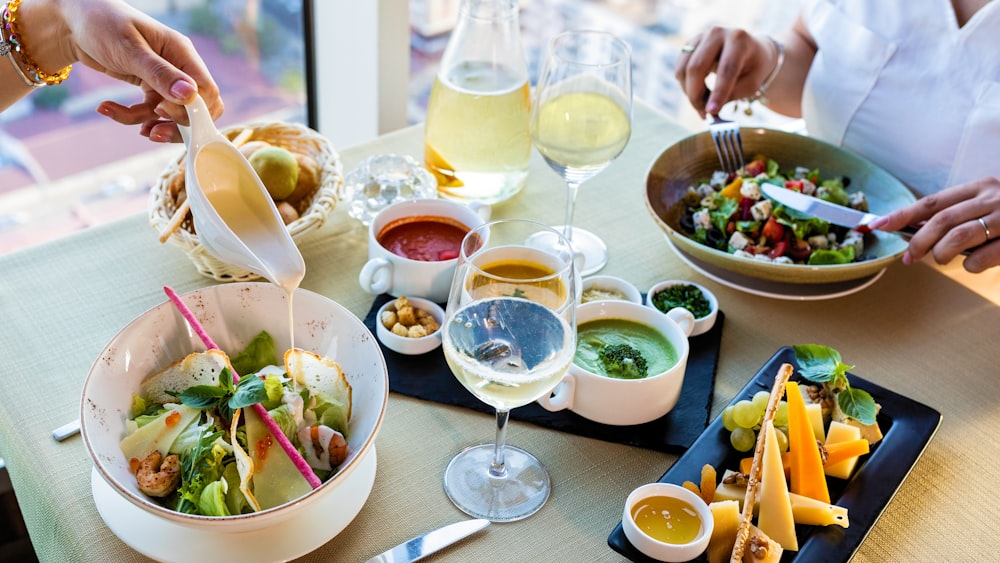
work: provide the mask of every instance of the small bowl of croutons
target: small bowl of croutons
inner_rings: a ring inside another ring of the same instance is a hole
[[[381,343],[393,351],[408,355],[417,355],[429,352],[439,347],[442,341],[440,327],[445,312],[438,304],[423,298],[401,296],[384,304],[377,312],[376,334]]]

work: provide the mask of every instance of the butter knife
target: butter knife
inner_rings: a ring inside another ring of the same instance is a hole
[[[410,563],[418,560],[460,540],[488,526],[491,521],[484,519],[472,519],[451,524],[414,538],[370,559],[365,563]]]

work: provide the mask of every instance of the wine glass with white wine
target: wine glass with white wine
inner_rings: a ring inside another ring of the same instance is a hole
[[[530,221],[511,219],[491,222],[471,230],[463,240],[442,326],[444,355],[454,375],[475,397],[496,409],[496,442],[469,447],[455,456],[446,469],[444,480],[445,492],[458,508],[473,516],[494,521],[514,521],[532,515],[544,505],[551,491],[548,473],[534,456],[522,449],[506,445],[505,438],[510,409],[534,402],[558,384],[575,356],[575,312],[577,292],[573,247],[559,232],[547,226]],[[541,232],[549,247],[541,250],[527,241],[536,240]]]
[[[549,165],[560,174],[568,187],[565,226],[558,227],[583,257],[582,275],[588,275],[601,269],[608,261],[607,247],[600,237],[589,231],[572,226],[576,196],[581,184],[603,170],[623,151],[631,134],[632,95],[631,74],[631,49],[625,41],[609,33],[585,30],[574,30],[559,34],[550,41],[536,87],[530,125],[534,145]]]

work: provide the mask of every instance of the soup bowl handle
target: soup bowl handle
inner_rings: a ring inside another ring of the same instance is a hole
[[[387,293],[390,289],[393,265],[390,261],[383,258],[374,258],[367,261],[359,273],[359,283],[362,288],[369,293],[376,294]]]
[[[568,372],[551,392],[538,399],[537,402],[544,408],[549,411],[554,412],[570,408],[572,408],[574,400],[576,388],[576,377]]]
[[[695,316],[688,310],[681,307],[675,307],[666,313],[666,316],[677,325],[685,336],[690,336],[695,324]]]

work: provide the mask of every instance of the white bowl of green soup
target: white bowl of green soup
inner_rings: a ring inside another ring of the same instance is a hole
[[[597,301],[579,306],[577,312],[577,348],[573,364],[551,394],[539,399],[538,403],[551,412],[568,409],[590,420],[609,425],[634,425],[656,420],[669,412],[677,402],[683,381],[689,350],[688,337],[694,325],[694,317],[688,310],[678,308],[665,315],[643,305],[624,301]]]

